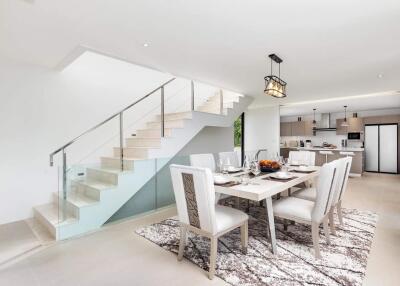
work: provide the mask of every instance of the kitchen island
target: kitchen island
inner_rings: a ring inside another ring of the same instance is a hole
[[[353,152],[354,154],[351,168],[350,172],[352,176],[361,176],[364,169],[364,148],[342,147],[333,148],[315,147],[281,147],[280,151],[282,156],[286,158],[288,157],[290,151],[301,151],[299,150],[315,152],[315,162],[316,166],[322,166],[326,160],[325,156],[318,151],[332,151],[333,155],[328,155],[328,162],[341,158],[346,157],[345,155],[341,155],[340,152]]]

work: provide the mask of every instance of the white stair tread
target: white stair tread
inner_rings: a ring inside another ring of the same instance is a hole
[[[117,187],[116,185],[103,182],[94,180],[88,180],[84,179],[86,180],[77,180],[76,182],[83,185],[90,187],[95,189],[102,190],[112,189]]]
[[[81,194],[74,192],[70,192],[67,196],[67,201],[71,203],[77,207],[83,207],[93,205],[98,203],[100,202],[96,200],[82,194]]]
[[[55,227],[75,223],[79,220],[72,215],[73,214],[67,213],[66,212],[66,216],[65,220],[61,221],[62,219],[62,214],[61,209],[60,209],[54,204],[52,203],[50,204],[41,205],[36,207],[35,206],[35,210],[43,217],[52,225]]]
[[[133,172],[133,170],[124,170],[122,171],[121,169],[102,167],[91,167],[86,169],[89,169],[94,170],[102,172],[110,173],[115,174],[121,174]]]

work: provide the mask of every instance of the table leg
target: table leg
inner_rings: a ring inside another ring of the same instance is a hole
[[[266,213],[266,220],[268,225],[268,229],[269,237],[272,249],[272,253],[275,254],[277,254],[277,247],[276,242],[275,227],[274,218],[272,204],[272,199],[273,198],[269,197],[265,199]]]

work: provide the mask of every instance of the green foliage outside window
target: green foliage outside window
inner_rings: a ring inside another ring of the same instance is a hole
[[[241,126],[242,126],[241,117],[240,117],[236,119],[234,123],[234,146],[237,147],[241,146],[242,129]]]

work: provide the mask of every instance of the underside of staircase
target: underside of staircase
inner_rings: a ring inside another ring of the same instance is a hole
[[[68,194],[66,199],[60,197],[58,193],[54,193],[53,203],[34,207],[34,215],[37,220],[46,227],[56,240],[66,239],[98,229],[147,183],[154,175],[154,161],[148,159],[161,158],[167,158],[158,162],[159,170],[170,160],[206,126],[229,127],[251,102],[251,98],[235,96],[224,98],[222,111],[218,94],[209,99],[195,111],[173,113],[165,114],[164,120],[165,136],[161,138],[161,118],[159,114],[151,121],[146,123],[146,127],[136,131],[136,135],[125,139],[125,144],[123,150],[123,172],[121,168],[120,153],[120,147],[113,148],[113,156],[100,157],[100,167],[88,167],[77,177],[69,182]],[[66,208],[66,216],[61,220],[61,206]]]

